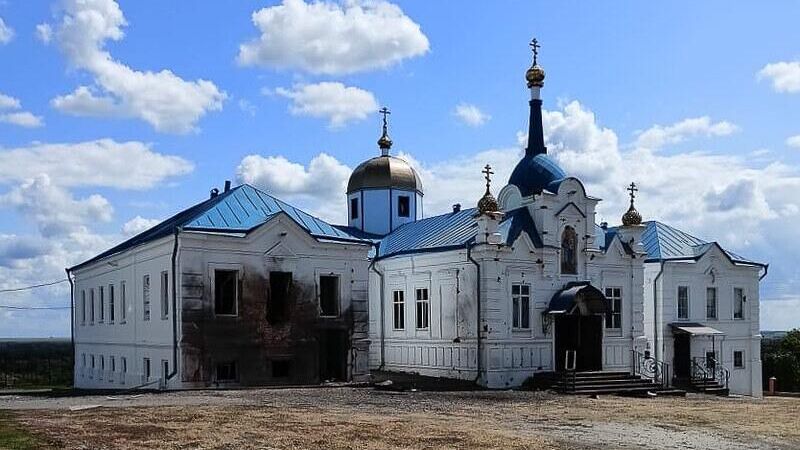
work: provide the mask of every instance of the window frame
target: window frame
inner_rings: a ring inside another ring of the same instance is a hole
[[[126,382],[127,368],[127,358],[125,357],[120,357],[120,384],[125,384]]]
[[[719,315],[718,310],[718,304],[719,306],[718,297],[718,289],[715,287],[706,287],[706,320],[718,320]],[[709,300],[713,297],[713,315],[709,315],[711,305]],[[708,295],[713,292],[713,296],[712,296]]]
[[[115,323],[115,294],[115,286],[113,283],[109,283],[108,287],[109,297],[109,323],[111,324]]]
[[[606,286],[603,291],[604,295],[610,302],[610,311],[604,315],[604,329],[609,331],[622,332],[622,318],[623,320],[622,307],[624,292],[622,286]],[[615,318],[617,322],[617,326],[614,326]],[[618,291],[616,295],[614,295],[614,290]],[[611,293],[609,296],[609,290]],[[609,318],[611,319],[609,323]]]
[[[352,197],[350,200],[350,220],[355,220],[359,219],[360,215],[359,206],[359,198],[357,197]]]
[[[319,290],[318,299],[319,313],[320,317],[329,318],[335,318],[340,316],[341,312],[341,275],[333,273],[327,273],[318,275]],[[325,278],[331,278],[336,280],[334,292],[335,298],[335,312],[332,314],[327,313],[323,307],[323,286],[322,279]]]
[[[732,365],[734,369],[744,369],[746,368],[745,357],[745,351],[743,350],[733,350],[732,357]],[[739,355],[740,359],[738,366],[736,360],[737,354]]]
[[[239,286],[241,278],[240,268],[236,267],[231,267],[212,267],[212,274],[213,304],[214,305],[213,312],[215,317],[238,317],[240,291]],[[233,287],[234,291],[232,308],[232,312],[219,312],[217,307],[218,283],[217,276],[218,272],[234,273],[234,280]]]
[[[410,209],[410,195],[397,195],[397,216],[404,218],[411,218]],[[405,211],[403,211],[403,206],[405,207]]]
[[[126,281],[122,280],[124,281],[120,281],[120,323],[122,324],[126,323],[127,313],[127,309],[126,286]]]
[[[392,291],[392,303],[393,319],[392,323],[394,331],[401,331],[405,330],[405,291],[401,289]]]
[[[142,295],[143,317],[143,321],[149,321],[151,318],[151,300],[150,296],[151,292],[151,283],[150,274],[144,274],[142,277]]]
[[[576,228],[570,225],[566,225],[561,232],[559,262],[560,274],[565,275],[578,275],[579,258],[578,253],[578,234]],[[573,239],[571,244],[574,260],[571,267],[566,266],[565,252],[566,242],[568,231]]]
[[[95,297],[94,288],[90,288],[90,325],[94,325],[95,321]]]
[[[86,291],[84,288],[81,292],[81,312],[82,310],[81,319],[81,326],[85,325],[86,321]]]
[[[99,288],[99,323],[104,323],[105,321],[105,302],[104,287],[102,284]]]
[[[161,319],[164,320],[168,319],[169,315],[169,301],[170,295],[169,289],[170,285],[169,280],[169,270],[165,271],[162,271],[160,275],[160,299]]]
[[[142,362],[143,362],[142,373],[143,382],[149,382],[152,373],[151,370],[151,361],[149,357],[143,357]]]
[[[733,290],[732,313],[732,320],[745,320],[747,315],[745,306],[746,300],[745,289],[740,287],[734,287]],[[737,316],[737,305],[740,306],[740,315]],[[741,294],[741,298],[737,298],[737,292]]]
[[[531,328],[531,310],[530,306],[531,288],[530,283],[524,282],[513,282],[511,285],[512,330],[519,331],[529,331]]]
[[[428,287],[417,287],[415,290],[415,330],[425,331],[430,330],[430,291]],[[420,295],[424,293],[424,297]]]
[[[691,298],[690,290],[688,285],[678,285],[676,295],[676,319],[682,321],[686,320],[690,320],[691,314],[690,312]],[[681,290],[685,288],[686,296],[686,305],[685,309],[686,313],[684,317],[681,314]]]

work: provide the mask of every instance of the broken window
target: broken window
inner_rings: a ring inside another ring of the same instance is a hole
[[[150,275],[144,275],[143,278],[142,290],[143,294],[143,320],[150,320]]]
[[[238,293],[238,270],[214,270],[214,280],[215,294],[214,301],[216,315],[237,315]]]
[[[427,329],[429,326],[430,306],[428,290],[427,288],[416,289],[416,329]]]
[[[351,219],[358,219],[359,215],[358,204],[358,198],[352,198],[350,201],[351,215]]]
[[[320,278],[320,310],[322,316],[338,316],[339,314],[340,293],[339,286],[339,277],[334,275],[322,275]]]
[[[410,217],[410,196],[398,196],[398,217]]]
[[[235,361],[226,362],[218,363],[216,367],[216,380],[226,382],[233,381],[237,381],[237,365]]]
[[[292,277],[292,272],[270,272],[270,290],[267,308],[267,320],[272,324],[278,324],[288,320]]]
[[[161,304],[161,319],[167,319],[169,312],[169,282],[168,271],[162,271],[161,274],[161,282],[160,286],[161,298],[160,296]]]
[[[273,378],[289,378],[291,373],[291,360],[274,360],[271,362],[272,370],[271,374]]]
[[[405,305],[404,302],[404,291],[400,290],[395,290],[397,291],[393,291],[393,327],[397,330],[401,330],[405,328],[404,325]]]

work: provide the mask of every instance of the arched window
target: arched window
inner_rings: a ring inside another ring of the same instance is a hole
[[[566,226],[562,234],[561,249],[561,273],[566,274],[577,274],[577,235],[574,229],[570,226]]]

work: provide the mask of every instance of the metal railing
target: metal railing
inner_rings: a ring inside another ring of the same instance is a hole
[[[729,382],[730,374],[729,370],[712,357],[695,357],[691,359],[692,364],[691,377],[692,381],[713,381],[727,389],[729,386]]]
[[[669,364],[658,360],[652,357],[647,350],[643,353],[633,349],[631,361],[632,365],[632,374],[641,377],[652,380],[653,383],[658,384],[666,388],[670,386],[671,379],[670,372],[670,368]]]

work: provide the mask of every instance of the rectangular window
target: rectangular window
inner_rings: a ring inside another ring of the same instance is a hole
[[[707,293],[706,302],[706,315],[707,319],[717,319],[717,289],[712,287],[708,287],[706,293]]]
[[[359,207],[358,209],[359,203],[358,198],[352,198],[350,201],[350,215],[351,219],[358,219],[359,215]]]
[[[169,372],[169,365],[168,360],[162,360],[161,363],[161,378],[165,383]]]
[[[114,356],[109,356],[109,370],[108,377],[107,377],[109,382],[113,382],[114,375],[116,371],[116,361]]]
[[[216,380],[226,382],[237,381],[237,366],[235,361],[231,362],[218,363],[216,367]],[[273,377],[274,375],[274,361],[273,363]]]
[[[741,288],[734,288],[734,292],[733,319],[744,319],[744,300],[745,302],[744,290]]]
[[[622,310],[621,306],[622,298],[622,289],[619,287],[605,287],[605,295],[609,302],[610,311],[606,313],[605,322],[605,327],[608,329],[621,329],[621,318]]]
[[[90,289],[90,323],[94,324],[95,318],[95,301],[94,288]]]
[[[125,384],[126,377],[127,371],[127,361],[126,357],[121,357],[120,359],[121,371],[120,378],[120,382],[121,384]]]
[[[284,323],[289,318],[291,294],[292,276],[292,272],[270,272],[270,294],[267,307],[267,318],[269,323],[274,324]]]
[[[404,320],[405,314],[404,291],[400,290],[395,290],[397,291],[393,291],[393,328],[396,330],[401,330],[405,328]]]
[[[105,360],[103,355],[99,355],[99,379],[102,380],[104,375],[105,367]]]
[[[320,314],[323,316],[334,317],[339,315],[340,294],[339,281],[339,276],[328,275],[326,276],[320,276]]]
[[[689,290],[687,286],[678,286],[677,312],[677,319],[689,319]]]
[[[513,283],[512,286],[512,327],[518,329],[530,329],[530,284]]]
[[[82,362],[81,373],[81,377],[84,377],[85,374],[87,361],[85,353],[82,353]]]
[[[410,217],[410,196],[398,196],[398,217]]]
[[[160,286],[161,298],[161,318],[166,319],[169,314],[169,275],[168,271],[163,271],[161,274],[161,282]]]
[[[86,294],[85,290],[82,290],[81,295],[81,325],[85,324],[86,320]]]
[[[95,355],[93,354],[91,355],[90,356],[90,368],[91,366],[90,378],[94,378],[95,368],[96,370],[95,359]]]
[[[109,284],[108,289],[109,287],[109,322],[114,324],[115,318],[115,288],[114,284]]]
[[[744,352],[742,351],[734,351],[733,354],[733,364],[734,368],[744,368]]]
[[[429,327],[430,306],[429,297],[429,292],[427,288],[416,289],[416,329],[428,329]]]
[[[100,285],[99,290],[99,322],[103,324],[105,317],[105,302],[104,287]]]
[[[126,287],[126,282],[121,280],[120,286],[121,302],[120,313],[121,319],[121,323],[126,323],[127,308]]]
[[[150,358],[143,358],[143,372],[142,370],[143,381],[145,382],[149,381],[151,374]]]
[[[150,275],[143,275],[142,290],[143,314],[143,320],[146,321],[150,320]]]
[[[214,270],[214,285],[215,295],[214,299],[215,309],[215,315],[221,315],[234,316],[237,314],[238,282],[238,270]]]

